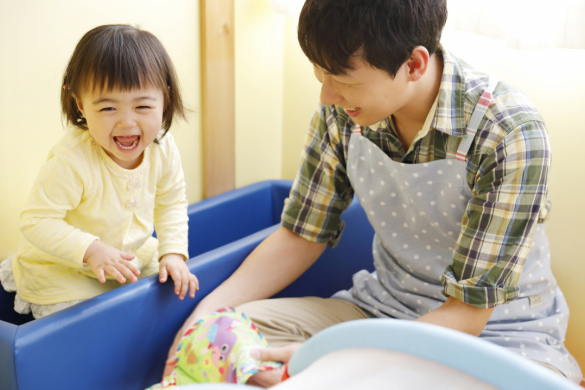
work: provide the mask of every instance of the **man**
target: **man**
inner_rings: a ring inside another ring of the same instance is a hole
[[[550,270],[550,256],[544,228],[550,206],[546,196],[550,159],[550,147],[543,119],[524,95],[507,85],[473,69],[440,46],[440,38],[447,16],[445,0],[307,0],[300,16],[298,33],[300,46],[314,66],[315,74],[322,84],[320,105],[312,120],[297,176],[283,211],[281,228],[261,243],[232,276],[201,302],[183,328],[202,316],[223,306],[238,306],[255,321],[274,349],[260,352],[262,357],[287,361],[295,350],[294,343],[302,342],[324,328],[344,321],[374,317],[400,318],[436,324],[484,338],[538,362],[579,383],[582,376],[578,366],[563,345],[569,310]],[[309,298],[265,300],[299,277],[329,245],[335,245],[343,228],[340,217],[356,193],[376,233],[373,248],[376,274],[363,271],[355,275],[353,289],[337,293],[332,299]],[[257,384],[272,384],[258,375]]]

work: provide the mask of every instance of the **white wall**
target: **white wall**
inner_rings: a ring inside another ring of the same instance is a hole
[[[25,1],[0,1],[0,259],[8,256],[15,250],[18,237],[18,218],[38,170],[45,160],[50,148],[65,132],[60,114],[59,98],[63,71],[75,46],[83,34],[92,28],[102,24],[123,23],[136,25],[152,32],[162,41],[175,64],[186,104],[192,111],[188,116],[188,122],[178,121],[171,130],[176,138],[183,159],[189,202],[200,200],[201,188],[200,138],[199,31],[198,0],[123,0],[80,1],[70,0],[29,0]]]

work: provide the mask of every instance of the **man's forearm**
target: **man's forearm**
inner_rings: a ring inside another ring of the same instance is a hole
[[[261,243],[248,257],[230,278],[229,278],[205,298],[201,302],[196,309],[193,316],[195,320],[219,308],[229,306],[236,306],[250,301],[267,298],[275,294],[294,281],[316,261],[326,248],[326,244],[310,242],[286,229],[281,227]]]
[[[453,297],[449,297],[445,303],[438,308],[418,318],[417,321],[438,325],[453,329],[476,336],[479,336],[485,327],[494,309],[480,309],[465,303],[459,301]]]

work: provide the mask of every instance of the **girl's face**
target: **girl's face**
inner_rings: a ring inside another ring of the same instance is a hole
[[[87,91],[75,97],[79,109],[87,119],[87,126],[92,137],[121,168],[133,169],[139,166],[142,161],[144,151],[156,138],[161,130],[164,105],[164,98],[161,90],[151,86],[147,86],[129,91],[112,90],[106,91]]]

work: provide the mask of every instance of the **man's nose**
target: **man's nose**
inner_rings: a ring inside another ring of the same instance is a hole
[[[325,105],[331,105],[336,104],[342,100],[342,96],[338,92],[335,83],[330,75],[322,75],[322,79],[320,80],[322,83],[320,98],[321,102]]]

